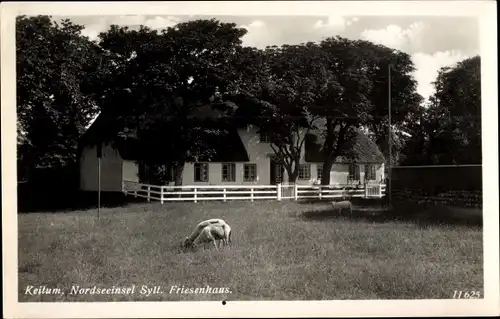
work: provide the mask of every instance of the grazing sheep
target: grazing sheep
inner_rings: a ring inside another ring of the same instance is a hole
[[[213,224],[226,224],[225,220],[219,219],[210,219],[201,222],[197,225],[191,235],[185,238],[182,243],[181,245],[184,249],[192,245],[193,241],[197,238],[202,230],[207,226]]]
[[[212,242],[216,250],[224,246],[229,244],[231,241],[231,229],[229,225],[225,224],[218,223],[216,224],[211,224],[207,226],[201,231],[199,235],[191,244],[192,248],[201,245],[199,244],[204,244]],[[220,243],[218,248],[217,241]]]
[[[331,203],[334,209],[340,213],[343,211],[341,210],[347,209],[349,212],[349,214],[352,214],[352,205],[350,201],[340,201],[338,202],[333,202]]]

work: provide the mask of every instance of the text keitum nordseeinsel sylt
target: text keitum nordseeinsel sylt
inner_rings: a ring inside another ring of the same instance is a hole
[[[95,286],[86,287],[78,285],[72,285],[69,290],[57,287],[53,288],[44,285],[38,286],[27,285],[25,291],[25,295],[64,295],[66,294],[73,295],[131,295],[138,294],[148,296],[162,294],[166,292],[170,294],[219,294],[232,293],[228,287],[212,287],[208,285],[201,287],[189,287],[173,285],[167,290],[163,290],[161,286],[134,285],[126,286],[101,287],[94,285]]]

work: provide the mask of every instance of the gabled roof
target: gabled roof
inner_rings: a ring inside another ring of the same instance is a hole
[[[77,156],[78,159],[84,147],[89,146],[94,146],[105,141],[109,141],[118,135],[118,128],[116,124],[116,117],[112,117],[110,113],[101,112],[79,140]],[[122,159],[131,160],[139,158],[140,151],[138,143],[131,139],[127,140],[115,141],[112,144],[119,152]]]
[[[236,127],[229,125],[224,128],[227,130],[227,134],[216,136],[211,135],[207,136],[206,143],[215,151],[215,155],[210,159],[205,158],[201,158],[197,161],[202,162],[206,161],[213,162],[247,162],[250,160],[246,149]]]
[[[353,137],[346,142],[341,149],[343,154],[335,159],[335,163],[365,163],[380,164],[385,162],[385,159],[378,146],[363,133],[359,130],[356,130]],[[305,160],[308,162],[319,163],[323,162],[323,150],[322,152],[323,143],[321,134],[317,132],[312,132],[307,135],[305,141]]]
[[[192,116],[197,120],[211,127],[215,127],[220,129],[224,129],[228,133],[216,137],[209,135],[206,136],[206,143],[216,152],[210,161],[214,162],[245,162],[250,160],[245,147],[239,135],[236,127],[221,119],[224,119],[224,113],[218,109],[207,106],[200,106]],[[79,153],[85,146],[92,145],[96,145],[105,140],[111,140],[118,135],[118,128],[116,124],[116,118],[109,113],[102,112],[82,136],[79,142]],[[128,160],[137,160],[141,159],[145,152],[141,148],[139,142],[132,138],[129,139],[113,142],[113,146],[118,150],[122,158]],[[200,158],[199,161],[209,161],[208,158]],[[168,136],[164,139],[174,138],[175,136]]]

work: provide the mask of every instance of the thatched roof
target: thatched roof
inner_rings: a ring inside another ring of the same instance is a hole
[[[202,106],[195,111],[194,116],[195,119],[213,128],[215,127],[226,131],[228,133],[216,137],[211,135],[206,135],[206,142],[211,148],[215,150],[215,154],[210,160],[214,162],[244,162],[249,161],[249,156],[235,126],[221,119],[224,119],[224,114],[221,110],[207,106]],[[79,142],[79,149],[80,153],[84,146],[96,145],[103,141],[112,140],[116,137],[119,132],[116,118],[109,113],[102,112],[83,135]],[[128,160],[140,160],[146,153],[150,154],[155,152],[149,152],[144,150],[144,145],[140,145],[135,139],[131,138],[126,140],[116,141],[111,144],[118,150],[122,158]],[[165,141],[167,144],[169,138],[175,138],[175,136],[166,136]],[[205,158],[200,158],[199,161],[210,161]]]
[[[357,130],[353,133],[353,137],[344,144],[342,148],[342,155],[335,158],[335,163],[384,163],[385,159],[375,142],[369,139],[363,132]],[[306,135],[305,146],[305,159],[307,162],[318,163],[323,162],[323,156],[322,145],[323,143],[321,135],[317,131]]]
[[[219,136],[215,136],[211,135],[207,136],[205,141],[211,149],[215,150],[215,154],[211,159],[203,158],[198,159],[201,162],[205,161],[216,162],[248,162],[250,159],[245,147],[236,127],[227,125],[225,129],[228,133]]]
[[[229,133],[215,137],[210,135],[206,136],[206,142],[215,152],[215,156],[209,161],[216,162],[249,162],[249,157],[245,147],[238,133],[237,128],[243,126],[243,122],[227,118],[224,111],[210,106],[203,106],[198,108],[194,114],[194,119],[208,126],[222,128]],[[336,163],[384,163],[385,159],[378,146],[360,131],[356,130],[353,135],[343,147],[342,155],[335,160]],[[104,140],[112,140],[118,133],[118,128],[116,117],[109,113],[102,112],[80,139],[79,152],[86,146],[98,144]],[[305,158],[306,162],[318,163],[323,162],[322,143],[321,133],[313,132],[306,137],[305,146]],[[123,159],[132,160],[139,160],[147,153],[139,143],[133,139],[129,139],[113,143]],[[175,136],[165,136],[166,144],[169,138],[175,138]],[[209,160],[200,158],[199,161],[207,161]]]
[[[137,142],[131,139],[129,140],[122,141],[114,139],[117,135],[119,131],[116,121],[116,117],[112,117],[110,113],[101,112],[92,124],[82,136],[79,141],[78,150],[78,159],[84,147],[90,146],[92,147],[104,142],[115,141],[111,144],[119,151],[121,158],[128,160],[134,160],[139,158],[140,152],[139,146]]]

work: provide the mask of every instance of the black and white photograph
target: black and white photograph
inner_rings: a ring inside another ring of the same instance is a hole
[[[313,1],[171,2],[2,3],[2,163],[4,302],[7,318],[120,317],[362,316],[499,315],[498,111],[496,2],[490,1]]]

